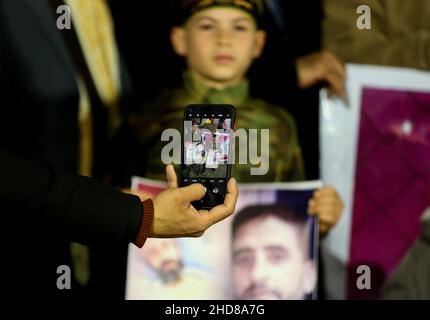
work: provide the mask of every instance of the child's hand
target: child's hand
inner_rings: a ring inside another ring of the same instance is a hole
[[[338,221],[341,215],[344,206],[337,192],[334,188],[329,187],[325,187],[321,189],[316,191],[308,204],[308,212],[310,215],[314,215],[318,216],[319,220],[319,228],[320,236],[325,235]]]

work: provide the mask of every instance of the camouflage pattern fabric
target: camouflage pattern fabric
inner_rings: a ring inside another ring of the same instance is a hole
[[[250,142],[248,129],[259,129],[257,137],[258,146],[257,150],[260,156],[261,148],[261,134],[260,129],[269,129],[269,169],[266,175],[251,175],[251,167],[257,168],[261,164],[249,164],[249,154],[247,164],[239,164],[239,152],[245,151],[248,155],[246,145],[238,143],[236,138],[236,150],[235,163],[232,170],[232,174],[239,183],[250,182],[266,182],[297,181],[304,180],[304,168],[301,151],[297,137],[295,122],[291,115],[281,107],[272,105],[258,99],[250,99],[249,94],[249,87],[246,79],[234,86],[219,90],[207,87],[203,84],[194,80],[189,73],[184,72],[184,84],[182,88],[163,92],[156,100],[145,103],[142,109],[135,117],[138,140],[148,156],[148,162],[145,176],[152,179],[165,180],[165,166],[161,159],[161,150],[168,142],[161,141],[161,133],[168,128],[174,128],[182,131],[184,110],[187,105],[199,103],[226,104],[231,104],[236,107],[237,112],[236,125],[237,129],[244,128],[248,133],[248,143]],[[238,150],[242,147],[246,149]]]

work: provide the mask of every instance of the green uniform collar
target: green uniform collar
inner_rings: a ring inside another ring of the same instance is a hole
[[[245,79],[236,85],[222,89],[217,89],[211,88],[207,86],[201,82],[193,78],[189,71],[185,71],[183,75],[185,90],[190,94],[190,98],[197,103],[231,104],[237,107],[243,104],[249,97],[249,82]]]

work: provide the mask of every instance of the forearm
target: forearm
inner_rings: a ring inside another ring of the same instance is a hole
[[[92,179],[57,171],[46,162],[30,162],[14,156],[0,149],[0,175],[1,179],[0,188],[0,196],[1,206],[14,213],[12,219],[18,225],[34,220],[38,226],[44,226],[48,225],[59,229],[68,239],[85,244],[113,242],[118,243],[127,243],[135,241],[142,223],[142,205],[138,197],[120,192]]]
[[[69,175],[59,177],[53,189],[43,209],[46,212],[58,222],[58,228],[64,229],[71,240],[85,244],[98,243],[122,243],[126,244],[135,241],[141,224],[143,209],[141,201],[137,196],[126,194],[105,185],[95,180],[84,177],[77,177]]]

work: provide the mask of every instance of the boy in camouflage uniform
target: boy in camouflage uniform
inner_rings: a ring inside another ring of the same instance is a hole
[[[262,1],[182,1],[182,6],[178,13],[181,25],[172,29],[172,43],[176,53],[186,58],[189,69],[183,74],[184,84],[182,88],[161,93],[159,99],[145,104],[145,112],[138,117],[143,121],[140,140],[153,157],[149,161],[146,173],[147,177],[164,180],[164,166],[159,155],[165,143],[160,141],[161,132],[167,128],[182,129],[184,107],[189,104],[202,103],[218,103],[235,105],[237,111],[236,128],[251,129],[269,129],[269,169],[266,175],[250,175],[250,168],[256,165],[246,164],[238,164],[237,154],[232,174],[240,182],[254,182],[295,181],[304,180],[304,168],[294,120],[290,114],[281,107],[271,105],[261,100],[250,98],[248,82],[244,76],[253,60],[259,56],[264,46],[265,33],[257,27],[263,10]],[[150,141],[155,136],[157,141]],[[250,140],[248,144],[255,142]],[[259,144],[257,150],[261,150]]]
[[[145,104],[143,109],[132,117],[132,121],[135,125],[139,142],[145,153],[150,155],[143,175],[149,178],[164,180],[164,164],[161,159],[161,150],[167,143],[160,141],[161,133],[168,128],[182,129],[184,108],[188,105],[200,103],[233,104],[237,111],[236,127],[246,129],[269,129],[269,169],[266,175],[250,175],[252,164],[239,164],[237,152],[232,170],[232,174],[239,183],[250,182],[266,182],[297,181],[305,179],[303,162],[294,119],[285,109],[250,97],[248,85],[245,75],[251,64],[262,52],[265,41],[265,32],[260,29],[260,20],[263,16],[264,6],[262,0],[182,0],[178,15],[178,25],[171,30],[171,42],[176,53],[186,59],[188,67],[183,76],[184,83],[182,88],[164,92],[154,101]],[[320,228],[323,233],[336,223],[341,213],[343,205],[336,191],[331,188],[324,188],[316,192],[309,206],[309,213],[319,215],[321,224]],[[261,141],[258,141],[258,150],[261,150]]]

